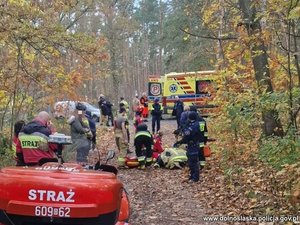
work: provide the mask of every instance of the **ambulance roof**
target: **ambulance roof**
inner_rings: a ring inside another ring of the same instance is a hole
[[[172,72],[165,75],[166,76],[170,78],[172,77],[187,76],[194,76],[205,75],[209,75],[216,74],[216,71],[214,70],[209,70],[207,71],[203,71],[187,72],[182,72],[180,73]]]

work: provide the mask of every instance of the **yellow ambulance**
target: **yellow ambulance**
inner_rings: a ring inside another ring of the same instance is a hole
[[[189,72],[178,73],[172,72],[160,77],[158,76],[150,76],[148,86],[148,97],[151,105],[153,100],[158,97],[162,103],[166,114],[171,114],[174,104],[175,100],[175,96],[177,96],[183,101],[184,105],[195,106],[200,112],[202,116],[206,116],[212,114],[212,113],[216,107],[213,103],[213,99],[215,96],[216,89],[215,89],[213,80],[215,80],[216,71],[212,70],[207,71],[203,71]]]

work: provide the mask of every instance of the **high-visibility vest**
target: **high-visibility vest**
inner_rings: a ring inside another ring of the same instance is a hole
[[[135,138],[139,137],[140,136],[146,136],[150,138],[152,138],[151,134],[147,131],[140,131],[136,133]]]

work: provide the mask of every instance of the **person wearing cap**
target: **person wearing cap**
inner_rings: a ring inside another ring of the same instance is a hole
[[[206,160],[204,154],[204,147],[207,143],[208,137],[208,131],[206,122],[202,116],[198,113],[196,106],[191,106],[190,108],[190,112],[196,112],[197,116],[196,120],[198,121],[200,126],[199,127],[201,134],[201,139],[199,144],[200,148],[199,155],[199,161],[200,167],[201,169],[205,167],[206,163]]]
[[[175,100],[172,114],[174,116],[176,116],[177,125],[177,129],[181,128],[180,127],[180,123],[181,115],[183,113],[184,109],[184,105],[182,101],[180,100],[178,96],[175,96]]]
[[[159,104],[159,99],[157,98],[155,98],[154,103],[153,102],[151,110],[152,120],[152,133],[155,134],[155,126],[156,128],[156,134],[160,129],[160,122],[162,114],[163,109],[160,103]]]
[[[85,116],[86,107],[81,103],[77,103],[76,108],[74,115],[70,117],[67,121],[70,126],[71,130],[72,145],[71,148],[76,151],[76,161],[80,164],[85,164],[89,161],[87,161],[87,157],[89,152],[91,143],[90,138],[92,137],[92,133],[90,129],[88,120]]]
[[[187,126],[183,129],[182,133],[183,137],[182,140],[178,141],[174,144],[174,148],[180,145],[181,144],[187,144],[187,150],[188,164],[190,171],[189,182],[198,182],[200,177],[199,158],[200,146],[199,146],[201,139],[201,133],[199,128],[200,126],[199,121],[197,121],[197,113],[195,112],[190,112],[188,116],[188,122]]]
[[[125,167],[126,157],[129,147],[128,142],[129,144],[129,138],[128,125],[129,125],[126,113],[126,109],[125,108],[121,108],[119,111],[118,115],[114,122],[114,127],[115,139],[117,147],[119,152],[118,159],[118,164],[119,168]]]

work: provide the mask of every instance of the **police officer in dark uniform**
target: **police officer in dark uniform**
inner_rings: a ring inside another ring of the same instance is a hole
[[[174,144],[174,148],[181,144],[187,144],[187,150],[188,164],[190,171],[189,183],[190,182],[198,182],[199,180],[200,175],[199,160],[200,143],[201,139],[201,133],[199,127],[200,126],[198,121],[197,120],[197,116],[198,116],[196,112],[190,112],[188,116],[188,122],[187,126],[183,129],[183,136],[182,140],[179,141]]]
[[[200,122],[199,123],[200,133],[200,141],[199,145],[200,145],[199,155],[199,159],[200,167],[201,169],[205,167],[206,163],[206,160],[204,154],[204,147],[207,143],[208,137],[208,131],[206,122],[203,117],[200,116],[198,112],[196,107],[191,105],[189,113],[191,112],[195,112],[197,115],[196,121]]]
[[[208,137],[208,131],[206,121],[202,118],[204,117],[199,116],[198,120],[199,124],[200,134],[200,144],[199,158],[200,168],[202,169],[206,164],[206,160],[204,154],[204,147],[207,143]]]

